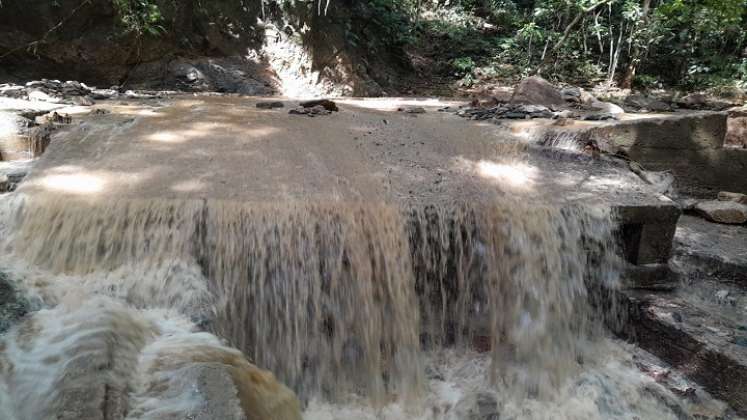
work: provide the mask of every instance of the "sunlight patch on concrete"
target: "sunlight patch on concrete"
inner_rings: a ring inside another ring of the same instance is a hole
[[[516,187],[527,188],[533,185],[536,177],[537,169],[534,167],[522,162],[517,162],[508,164],[504,163],[497,163],[489,161],[479,161],[476,166],[478,172],[482,177],[498,181],[502,184],[506,184],[512,187]]]
[[[262,125],[256,125],[244,123],[241,125],[229,123],[217,122],[202,122],[198,123],[189,124],[186,129],[168,130],[161,130],[154,133],[145,135],[144,139],[148,141],[174,144],[185,143],[194,139],[212,139],[216,137],[214,133],[219,133],[234,132],[237,138],[261,138],[269,136],[280,131],[277,127]]]
[[[539,175],[538,168],[521,161],[514,161],[498,162],[486,160],[473,161],[460,157],[457,161],[457,167],[472,173],[490,182],[512,191],[528,191],[534,189]]]
[[[251,137],[258,138],[266,137],[274,134],[279,132],[280,130],[279,128],[270,126],[259,126],[257,127],[253,127],[242,129],[242,135],[247,135]]]
[[[174,184],[171,189],[178,192],[193,192],[207,189],[208,184],[199,179],[191,179]]]
[[[118,115],[121,115],[137,117],[159,117],[163,115],[158,108],[147,106],[122,105],[118,104],[108,105],[110,104],[104,104],[103,108],[107,109]]]
[[[101,192],[104,188],[106,184],[105,180],[98,176],[87,174],[63,174],[59,175],[49,175],[44,177],[38,181],[40,185],[47,189],[59,192],[63,192],[75,194],[91,194]]]
[[[104,171],[92,171],[76,165],[64,165],[48,169],[45,174],[27,183],[22,187],[32,189],[40,189],[51,192],[79,195],[95,195],[109,190],[117,186],[136,184],[147,178],[148,174],[138,173],[124,173]]]
[[[146,138],[153,141],[168,143],[180,143],[187,140],[183,132],[161,131],[150,135]]]
[[[224,124],[212,123],[196,123],[190,125],[190,128],[182,130],[162,130],[146,136],[145,138],[150,141],[166,143],[183,143],[195,138],[206,135],[215,130],[219,130],[224,128]]]

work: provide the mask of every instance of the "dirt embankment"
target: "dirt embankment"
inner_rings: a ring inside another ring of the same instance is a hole
[[[187,0],[177,2],[157,0],[162,17],[159,35],[138,35],[136,31],[128,31],[111,0],[4,0],[0,9],[0,82],[17,82],[43,78],[82,81],[102,87],[121,85],[131,87],[228,92],[257,95],[287,94],[289,84],[321,85],[311,92],[356,95],[378,95],[389,92],[393,72],[408,65],[401,50],[390,45],[384,48],[366,18],[371,12],[363,2],[340,2],[321,14],[307,3],[281,7],[268,1],[263,11],[260,2],[241,2],[225,0],[202,2]]]

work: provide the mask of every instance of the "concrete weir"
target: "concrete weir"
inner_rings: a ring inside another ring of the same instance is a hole
[[[669,171],[674,175],[676,188],[681,192],[697,196],[712,196],[721,191],[747,191],[747,177],[734,175],[747,172],[747,149],[725,146],[728,112],[684,111],[672,114],[649,114],[627,115],[620,120],[600,123],[577,122],[560,130],[545,127],[545,136],[552,137],[564,132],[572,132],[579,140],[594,140],[602,150],[612,154],[621,153],[652,171]]]
[[[0,263],[13,265],[24,284],[55,310],[31,317],[40,342],[56,342],[56,318],[86,330],[121,328],[114,320],[124,317],[137,324],[140,332],[128,349],[106,342],[101,354],[119,351],[128,357],[115,384],[108,375],[85,371],[117,391],[117,399],[143,412],[161,409],[157,402],[188,388],[194,378],[215,377],[206,395],[229,383],[247,392],[225,406],[240,419],[240,407],[251,403],[251,384],[236,381],[255,369],[247,360],[274,373],[284,385],[280,404],[297,414],[296,393],[309,418],[340,418],[324,415],[352,392],[362,394],[376,410],[394,400],[439,402],[444,377],[439,358],[453,349],[470,359],[465,395],[488,400],[510,417],[541,418],[559,408],[567,418],[579,418],[577,399],[587,402],[589,388],[609,396],[609,402],[595,405],[593,418],[643,409],[641,418],[687,417],[703,407],[676,399],[677,390],[628,373],[640,360],[617,366],[604,357],[622,352],[605,331],[603,322],[632,336],[625,319],[635,319],[633,295],[674,288],[676,276],[670,266],[680,209],[616,157],[538,147],[533,136],[491,123],[476,123],[437,110],[444,102],[411,100],[338,100],[339,112],[295,115],[284,108],[259,109],[260,98],[182,96],[113,102],[57,131],[47,150],[1,209],[12,216],[0,221],[0,232],[7,237]],[[194,374],[175,380],[165,392],[155,386],[127,394],[125,384],[156,381],[160,357],[187,363]],[[37,379],[21,372],[9,374],[9,383],[30,387]],[[19,351],[9,355],[10,363],[33,365],[37,361]],[[70,374],[63,365],[43,379],[62,383]],[[72,403],[60,393],[52,406],[33,409],[43,413]],[[741,411],[741,401],[704,383],[709,389]],[[13,349],[26,345],[21,333],[8,338]],[[83,334],[75,346],[98,349]],[[425,113],[397,112],[407,106],[424,107]],[[204,363],[227,370],[208,375]],[[103,307],[111,317],[91,322]],[[527,407],[517,395],[531,396],[533,407]],[[563,382],[581,371],[580,380]]]
[[[395,111],[403,105],[424,105],[432,111],[447,103],[422,101],[342,100],[342,112],[316,118],[289,115],[285,109],[263,110],[254,106],[259,100],[189,96],[122,104],[114,102],[107,107],[113,112],[94,115],[58,134],[48,153],[19,191],[29,196],[59,194],[91,202],[118,199],[211,199],[258,203],[309,200],[388,202],[407,207],[441,206],[456,203],[516,201],[554,206],[585,202],[613,209],[618,218],[625,258],[634,265],[665,264],[669,257],[676,223],[680,213],[675,204],[655,191],[618,160],[575,154],[551,153],[535,150],[520,132],[518,136],[492,124],[468,122],[444,113],[408,114]],[[598,130],[624,130],[605,126]]]

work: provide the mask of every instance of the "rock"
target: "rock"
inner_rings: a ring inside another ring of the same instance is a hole
[[[0,95],[14,97],[20,99],[26,99],[32,101],[65,104],[72,104],[88,106],[92,99],[93,90],[84,84],[79,82],[72,81],[62,82],[58,80],[53,80],[41,79],[43,80],[27,82],[25,86],[11,85],[4,85],[0,91]]]
[[[0,272],[0,334],[5,333],[13,324],[19,320],[31,310],[29,302],[16,287],[12,284],[10,280],[4,273]]]
[[[300,105],[304,108],[311,108],[319,106],[323,107],[327,111],[335,112],[339,111],[339,109],[334,101],[326,99],[320,99],[316,100],[313,100],[301,102]]]
[[[411,114],[422,114],[426,113],[426,110],[422,107],[402,107],[397,109],[399,112],[403,112]]]
[[[7,175],[3,174],[0,174],[0,193],[6,193],[12,191],[12,185]]]
[[[45,115],[49,113],[48,109],[26,109],[18,112],[18,115],[28,120],[28,126],[36,126],[36,118]]]
[[[81,106],[93,106],[95,103],[93,99],[91,97],[87,96],[76,96],[71,99],[71,100],[74,105]]]
[[[4,85],[0,85],[0,96],[11,98],[20,99],[27,98],[27,92],[25,88],[21,86],[6,84],[2,84]]]
[[[582,94],[583,90],[577,87],[569,87],[562,89],[560,93],[562,97],[566,102],[581,103],[582,99]]]
[[[739,193],[727,192],[723,191],[718,193],[718,200],[723,201],[731,201],[746,205],[747,205],[747,195]]]
[[[54,112],[48,116],[47,121],[51,123],[60,124],[71,124],[72,122],[72,116],[71,118],[69,114],[60,114],[56,111]]]
[[[191,406],[187,405],[179,418],[209,420],[238,420],[242,419],[259,420],[301,420],[301,404],[294,392],[277,380],[271,372],[259,368],[247,361],[241,353],[235,350],[213,346],[207,347],[200,341],[187,336],[182,342],[179,348],[164,347],[162,353],[155,354],[151,359],[145,359],[146,363],[144,371],[150,380],[144,397],[156,401],[168,402],[170,397],[176,398],[196,392],[202,396],[200,403]],[[162,377],[179,374],[179,381],[163,382]],[[156,406],[151,414],[155,414],[159,410]],[[144,418],[161,418],[147,415]]]
[[[33,90],[28,93],[28,99],[31,101],[37,101],[55,103],[61,103],[61,98],[51,95],[44,91],[40,90]]]
[[[511,112],[516,113],[524,114],[527,118],[552,118],[554,115],[548,107],[540,105],[519,105],[511,108]]]
[[[549,108],[543,105],[521,104],[515,105],[500,105],[490,108],[476,107],[466,108],[458,111],[455,115],[474,120],[503,119],[520,119],[543,118],[554,118],[558,119],[567,118],[577,118],[578,114],[568,110],[558,112],[554,112]]]
[[[697,199],[689,198],[685,198],[679,201],[680,208],[684,211],[694,211],[696,205],[697,205],[698,201]]]
[[[581,89],[581,93],[580,100],[581,104],[588,105],[598,100],[594,95],[585,90]]]
[[[729,291],[724,289],[725,290],[720,290],[715,293],[715,296],[718,302],[721,303],[726,302],[727,298],[729,295]]]
[[[678,101],[680,105],[690,108],[699,108],[704,107],[708,99],[706,95],[701,93],[692,93],[685,96]]]
[[[114,89],[96,89],[92,91],[91,96],[94,100],[104,100],[111,99],[118,96],[119,92]]]
[[[203,420],[218,419],[286,420],[301,420],[301,405],[297,397],[289,388],[277,381],[272,373],[261,369],[229,353],[222,355],[225,361],[223,365],[213,363],[187,362],[196,363],[190,367],[201,374],[193,376],[193,385],[200,385],[207,397],[205,402],[215,402],[212,407],[213,415],[196,417]],[[233,410],[226,411],[227,406],[234,406]],[[238,399],[238,407],[235,406],[234,398]],[[234,392],[225,392],[229,390]]]
[[[54,123],[47,123],[30,129],[28,133],[28,148],[34,158],[42,155],[50,143],[51,141],[51,136],[55,128]]]
[[[729,118],[740,118],[747,117],[747,105],[743,106],[741,106],[733,107],[727,110],[727,111]]]
[[[464,397],[456,404],[454,408],[456,416],[454,417],[462,420],[497,420],[501,417],[498,408],[497,398],[494,394],[486,392],[472,393]]]
[[[666,112],[672,110],[671,106],[655,98],[649,97],[639,94],[628,96],[625,100],[625,105],[632,107],[633,109],[642,110],[647,110],[657,112]]]
[[[314,117],[322,115],[328,115],[332,113],[332,111],[326,110],[322,105],[318,105],[310,108],[299,107],[289,110],[289,114],[294,115],[305,115],[310,117]]]
[[[597,100],[592,100],[588,105],[589,108],[593,110],[601,111],[605,113],[614,115],[621,114],[625,112],[621,107],[615,104],[608,102],[604,102]]]
[[[200,80],[204,79],[204,76],[198,69],[192,68],[188,70],[184,76],[185,80],[189,83],[194,83]]]
[[[644,171],[642,175],[640,175],[642,179],[653,187],[653,190],[660,194],[668,194],[672,192],[675,179],[674,175],[670,172],[666,171]]]
[[[126,98],[135,99],[158,99],[159,97],[158,95],[151,93],[144,92],[140,91],[126,90],[123,94]]]
[[[589,114],[582,117],[582,120],[589,121],[596,121],[613,120],[617,120],[618,118],[614,115],[610,113],[606,113],[602,112],[603,113],[599,113]]]
[[[527,114],[519,112],[511,111],[505,113],[500,116],[501,118],[512,119],[526,119],[530,117]]]
[[[556,112],[553,116],[553,118],[560,119],[574,119],[579,118],[579,114],[576,112],[569,110],[562,110],[564,111]]]
[[[703,93],[693,93],[681,98],[677,103],[684,108],[697,109],[724,110],[734,105],[732,103]]]
[[[515,104],[533,104],[549,106],[555,105],[560,106],[565,105],[565,100],[559,91],[550,83],[544,79],[538,76],[532,76],[521,81],[515,90],[511,99],[510,103]]]
[[[710,201],[704,201],[700,202],[695,206],[695,210],[704,217],[709,220],[714,222],[728,224],[742,224],[747,222],[747,206],[733,201],[723,201],[714,200]]]
[[[282,108],[284,107],[284,103],[279,101],[270,101],[266,102],[260,102],[256,104],[256,107],[260,109],[269,109]]]
[[[512,109],[517,112],[521,112],[529,114],[538,113],[549,112],[549,108],[545,106],[539,105],[533,105],[519,105]]]

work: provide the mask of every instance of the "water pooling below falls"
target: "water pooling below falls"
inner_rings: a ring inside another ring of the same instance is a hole
[[[606,338],[603,324],[619,322],[620,312],[605,295],[616,287],[619,262],[613,237],[614,217],[608,210],[576,204],[562,207],[510,202],[405,209],[385,204],[327,202],[272,205],[206,200],[124,200],[105,203],[18,196],[0,202],[1,264],[42,307],[0,338],[0,414],[3,419],[297,419],[299,403],[308,419],[683,418],[699,410],[723,408],[686,403],[636,369],[627,348]],[[249,363],[270,371],[298,394],[300,402],[268,373]]]

